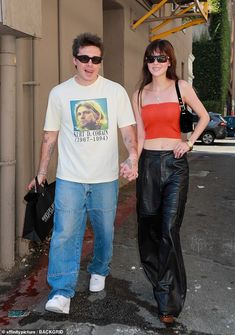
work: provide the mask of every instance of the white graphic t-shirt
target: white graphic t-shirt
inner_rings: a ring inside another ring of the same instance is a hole
[[[113,181],[118,178],[118,140],[117,127],[122,128],[136,123],[135,121],[129,98],[124,88],[119,84],[99,76],[97,80],[92,84],[88,86],[83,86],[77,83],[74,77],[52,89],[49,96],[44,131],[59,131],[58,142],[58,158],[57,177],[65,180],[83,183],[96,183]]]

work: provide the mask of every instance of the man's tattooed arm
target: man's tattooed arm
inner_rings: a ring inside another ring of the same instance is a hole
[[[133,126],[126,126],[128,127],[121,128],[121,132],[123,139],[123,141],[126,147],[129,154],[129,157],[122,163],[121,164],[121,168],[120,173],[123,177],[128,179],[129,181],[135,179],[138,175],[137,171],[138,169],[138,164],[137,145],[135,127]]]
[[[47,175],[49,163],[51,159],[55,146],[57,142],[58,135],[58,131],[45,131],[44,134],[41,147],[41,153],[39,167],[37,175],[45,176]]]
[[[58,131],[45,131],[44,133],[42,142],[41,147],[41,152],[38,171],[37,173],[37,177],[39,185],[44,183],[46,179],[46,177],[48,170],[49,163],[53,153],[55,146],[57,142],[58,135]],[[29,184],[26,188],[31,189],[35,187],[35,177]]]

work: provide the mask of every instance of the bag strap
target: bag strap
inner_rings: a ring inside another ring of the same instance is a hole
[[[185,111],[186,107],[182,100],[181,94],[179,89],[178,80],[178,78],[175,82],[175,86],[176,90],[179,103],[181,110],[181,112]]]
[[[40,185],[39,185],[37,176],[35,176],[35,192],[38,193],[43,193],[43,189],[44,191],[46,186],[47,188],[48,184],[47,179],[45,182],[44,186]]]

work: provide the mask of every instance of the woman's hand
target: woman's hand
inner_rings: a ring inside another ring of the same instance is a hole
[[[173,151],[175,156],[175,158],[180,158],[187,152],[192,150],[192,148],[187,141],[181,141],[183,142],[179,142],[175,147]]]

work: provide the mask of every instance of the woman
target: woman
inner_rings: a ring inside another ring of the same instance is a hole
[[[175,85],[178,78],[176,74],[176,60],[172,45],[167,40],[156,40],[148,45],[145,52],[143,66],[143,76],[139,90],[133,95],[133,106],[136,116],[138,136],[139,170],[139,176],[137,180],[137,206],[139,251],[144,270],[153,287],[154,296],[157,302],[160,321],[167,323],[172,323],[182,310],[186,294],[186,278],[180,242],[179,232],[183,218],[188,188],[188,166],[186,153],[192,149],[195,142],[209,122],[209,115],[195,93],[191,85],[180,79],[178,83],[183,102],[190,106],[199,115],[199,122],[188,140],[182,140],[180,128],[180,108]]]

